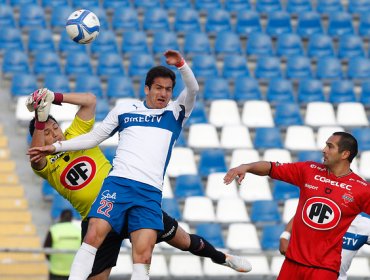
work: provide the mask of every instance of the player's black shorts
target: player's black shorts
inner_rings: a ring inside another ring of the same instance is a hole
[[[129,237],[127,230],[120,235],[114,231],[111,231],[107,236],[97,251],[94,262],[91,275],[92,276],[96,275],[102,272],[106,269],[115,266],[117,261],[120,250],[121,244],[124,239]],[[158,243],[171,240],[175,236],[178,226],[178,222],[173,218],[169,216],[166,212],[162,211],[163,215],[164,231],[159,232],[156,243]],[[86,234],[88,225],[87,221],[83,221],[81,225],[82,229],[82,240]]]

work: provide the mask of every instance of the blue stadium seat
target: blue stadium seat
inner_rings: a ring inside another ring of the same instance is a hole
[[[310,102],[321,101],[325,101],[325,97],[322,83],[320,80],[312,79],[304,79],[299,82],[298,91],[298,102],[301,104],[306,104]]]
[[[187,55],[206,54],[210,54],[211,52],[211,46],[210,41],[206,33],[202,32],[189,32],[185,34],[184,41],[183,50],[186,56]]]
[[[77,211],[71,204],[71,203],[59,194],[55,194],[51,204],[50,213],[52,220],[56,221],[57,220],[59,219],[62,211],[66,209],[70,209],[71,210],[73,214],[73,218],[80,220],[81,220],[81,216],[80,215]]]
[[[29,67],[28,57],[26,53],[20,50],[14,50],[8,49],[4,54],[2,64],[2,74],[8,76],[8,75],[12,75],[16,73],[29,73],[30,68]]]
[[[8,27],[15,27],[15,21],[12,7],[6,4],[0,4],[0,26],[1,28]]]
[[[205,32],[209,34],[217,34],[218,32],[225,31],[231,31],[231,18],[229,12],[223,9],[211,9],[213,10],[209,10],[206,16],[205,28]]]
[[[51,91],[58,92],[66,93],[71,92],[71,89],[69,83],[68,77],[63,74],[49,74],[51,75],[46,75],[44,79],[44,87],[45,87],[51,90]]]
[[[50,25],[53,30],[60,30],[65,28],[65,24],[68,18],[72,13],[74,10],[73,8],[67,5],[65,6],[54,6],[52,9],[50,19]]]
[[[279,250],[280,242],[280,237],[281,233],[285,230],[285,225],[283,224],[278,224],[274,225],[267,225],[263,226],[262,230],[261,241],[261,246],[262,250],[267,251],[274,251]]]
[[[316,73],[316,77],[319,79],[339,79],[343,77],[342,68],[340,60],[336,57],[332,56],[328,56],[324,57],[321,57],[318,59]]]
[[[318,33],[310,36],[307,48],[307,54],[309,57],[313,57],[317,58],[327,56],[333,56],[334,54],[334,49],[332,39],[331,37],[325,34],[323,34]]]
[[[199,223],[201,224],[197,224],[195,229],[195,233],[200,236],[206,240],[216,248],[225,248],[225,243],[222,232],[222,228],[220,224],[218,223]]]
[[[81,52],[69,52],[67,55],[66,59],[65,70],[65,74],[70,75],[91,74],[93,73],[92,67],[90,62],[90,58],[87,53]]]
[[[143,31],[130,30],[125,32],[124,31],[122,38],[121,50],[124,55],[128,55],[130,56],[135,53],[149,53],[149,50],[146,38],[147,38],[146,33]]]
[[[274,200],[282,202],[288,199],[293,198],[299,198],[299,192],[300,194],[299,188],[295,186],[285,182],[277,180],[273,180],[273,186],[272,190]]]
[[[359,57],[351,57],[348,62],[347,73],[347,77],[350,79],[359,79],[364,80],[369,78],[370,76],[370,60],[369,58]]]
[[[164,31],[168,31],[170,30],[169,17],[167,12],[168,11],[162,8],[155,7],[148,9],[147,8],[144,12],[143,25],[143,30],[147,32]]]
[[[108,99],[113,100],[117,99],[118,98],[136,98],[135,93],[131,78],[124,76],[113,76],[108,78],[106,94]]]
[[[124,67],[123,65],[121,56],[119,54],[112,52],[105,52],[107,53],[102,53],[99,55],[97,68],[96,69],[97,74],[101,77],[107,77],[115,75],[124,75],[125,73]]]
[[[311,66],[311,62],[309,58],[307,56],[301,55],[297,55],[299,56],[294,56],[288,57],[286,64],[286,78],[289,79],[302,79],[311,78],[312,76]]]
[[[163,198],[162,201],[162,209],[172,217],[179,221],[183,220],[182,219],[181,211],[180,210],[179,205],[176,199],[172,198]]]
[[[188,128],[189,127],[193,124],[202,123],[208,123],[208,119],[206,111],[205,106],[202,101],[197,101],[189,118],[186,122],[185,124]]]
[[[281,133],[279,127],[257,127],[255,130],[254,145],[255,149],[261,150],[268,149],[282,149],[283,145]]]
[[[279,211],[278,204],[276,201],[272,200],[257,200],[252,202],[251,206],[251,210],[250,217],[252,222],[257,224],[280,223],[281,221],[281,216]]]
[[[247,61],[245,56],[244,55],[234,54],[229,54],[231,55],[226,55],[223,60],[223,65],[222,74],[224,78],[230,78],[234,79],[237,77],[247,77],[251,74],[249,74],[249,70],[247,66]]]
[[[348,80],[336,80],[331,83],[331,85],[329,95],[329,102],[336,104],[343,102],[356,102],[356,94],[354,90],[354,85],[352,81]]]
[[[79,9],[84,8],[90,10],[93,8],[98,7],[99,5],[99,0],[71,0],[72,7],[76,9]]]
[[[297,24],[296,33],[302,37],[303,38],[307,38],[313,34],[318,34],[323,33],[323,27],[321,21],[320,15],[316,12],[312,11],[308,12],[303,12],[298,15],[298,20]]]
[[[362,37],[366,37],[370,36],[370,10],[369,12],[365,12],[360,15],[359,23],[358,24],[358,34]]]
[[[107,52],[118,53],[118,48],[116,38],[116,34],[111,30],[101,30],[98,37],[95,40],[93,44],[91,44],[91,53],[94,55],[99,55],[99,53],[105,53]]]
[[[297,161],[300,162],[308,161],[312,161],[316,162],[321,163],[322,161],[323,156],[321,151],[298,151],[297,154]]]
[[[205,79],[204,85],[204,89],[203,98],[205,101],[209,101],[221,99],[230,99],[231,97],[228,80],[227,80],[223,78],[216,77],[213,77]]]
[[[16,7],[20,7],[21,5],[32,4],[37,4],[37,0],[11,0],[9,1],[11,6]]]
[[[270,103],[271,104],[277,104],[283,102],[294,102],[294,99],[293,86],[291,81],[286,79],[279,78],[275,78],[270,80],[269,81],[269,82],[266,94],[266,98]]]
[[[110,110],[110,106],[108,100],[104,98],[97,98],[95,114],[95,120],[98,121],[102,121],[108,114]]]
[[[358,148],[360,152],[368,150],[370,150],[370,128],[368,127],[364,128],[356,128],[352,129],[352,133],[355,138],[357,139],[358,143]]]
[[[208,78],[217,77],[218,75],[218,71],[215,57],[212,55],[205,54],[203,55],[196,55],[193,57],[192,64],[192,69],[196,77],[201,79]]]
[[[235,78],[234,85],[234,100],[235,100],[239,103],[244,103],[245,101],[252,100],[260,100],[263,98],[262,97],[258,82],[255,78],[249,77],[241,77],[243,76]]]
[[[116,9],[121,8],[127,8],[131,7],[131,5],[130,0],[107,0],[103,1],[103,8],[107,10],[107,12],[115,11]]]
[[[100,32],[104,31],[102,30],[107,30],[110,28],[109,23],[109,21],[105,9],[100,7],[101,6],[91,6],[91,4],[89,4],[94,2],[89,0],[88,0],[84,0],[82,1],[87,1],[90,3],[81,7],[89,7],[88,9],[92,12],[98,17],[100,24]]]
[[[281,35],[281,34],[290,33],[292,32],[292,27],[290,21],[290,16],[287,12],[283,11],[276,11],[268,14],[268,20],[266,26],[266,33],[271,36],[275,37]]]
[[[117,148],[116,146],[105,146],[102,150],[102,151],[107,159],[108,159],[111,164],[113,163],[113,160],[115,156]]]
[[[217,9],[221,8],[221,4],[220,0],[195,0],[194,2],[194,6],[197,10],[202,11],[204,11],[212,9]]]
[[[87,49],[85,44],[77,44],[70,38],[65,29],[64,27],[61,33],[61,37],[59,43],[59,52],[63,55],[65,55],[70,52],[76,53],[77,52],[87,53]]]
[[[354,28],[352,22],[352,15],[346,12],[337,12],[329,15],[328,29],[327,31],[328,35],[329,35],[333,37],[337,36],[341,36],[345,34],[353,34],[354,32]]]
[[[282,76],[280,65],[280,61],[278,57],[270,56],[262,56],[257,59],[257,62],[255,70],[255,77],[259,79],[265,79],[278,78]]]
[[[317,11],[321,14],[327,14],[329,15],[335,12],[340,12],[344,10],[342,4],[341,0],[318,0],[316,4],[316,7]]]
[[[303,55],[304,51],[300,36],[294,33],[286,33],[278,36],[277,41],[276,54],[281,57],[287,57],[295,55]]]
[[[49,74],[60,74],[62,73],[61,66],[58,54],[56,52],[52,51],[38,51],[35,55],[34,61],[33,64],[33,68],[34,74],[39,75],[46,76]]]
[[[292,125],[303,125],[303,121],[298,104],[294,102],[284,102],[277,104],[275,108],[275,115],[274,120],[276,125],[280,127],[285,127],[285,128]]]
[[[57,191],[51,186],[47,180],[43,180],[42,183],[41,189],[42,197],[45,200],[50,201],[55,197],[53,196],[58,195]]]
[[[268,14],[275,11],[279,11],[283,9],[279,0],[258,0],[260,1],[256,1],[256,7],[257,12],[264,14]]]
[[[273,49],[271,37],[264,33],[260,32],[253,32],[248,36],[248,40],[246,44],[246,54],[249,56],[265,56],[272,55],[273,53]]]
[[[169,31],[159,31],[154,33],[153,38],[152,46],[152,50],[155,55],[162,55],[166,50],[170,49],[177,50],[181,50],[177,41],[177,36],[175,32]]]
[[[175,16],[173,28],[177,33],[199,32],[201,31],[201,26],[199,18],[200,18],[198,13],[199,12],[194,9],[190,8],[184,8],[186,9],[179,8],[181,9],[177,9]]]
[[[227,11],[232,12],[237,12],[243,10],[250,10],[251,6],[250,1],[248,0],[225,0],[224,3],[224,7]]]
[[[128,74],[132,77],[142,77],[146,75],[147,71],[155,65],[152,55],[144,53],[134,53],[136,54],[132,54],[129,60]]]
[[[133,0],[134,7],[138,9],[144,9],[142,10],[150,9],[162,6],[159,0]]]
[[[89,75],[86,74],[82,75],[78,75],[76,78],[76,83],[75,92],[81,92],[79,93],[89,92],[94,93],[96,97],[101,98],[103,97],[103,93],[101,85],[101,82],[98,76],[94,75]]]
[[[43,51],[55,51],[54,41],[53,40],[53,36],[50,29],[38,28],[36,29],[32,29],[29,31],[28,44],[28,51],[33,54],[36,52]]]
[[[347,59],[358,56],[363,57],[365,57],[364,46],[362,39],[360,36],[352,34],[345,34],[339,38],[338,51],[338,57],[344,59],[342,58]]]
[[[361,89],[360,102],[365,105],[363,106],[370,107],[370,81],[363,81],[361,84]]]
[[[204,196],[205,194],[204,187],[202,183],[201,177],[198,175],[192,175],[188,174],[186,175],[181,175],[177,176],[174,190],[174,194],[177,200],[178,199],[183,200],[187,197],[192,196]]]
[[[177,140],[176,139],[176,143],[175,146],[178,147],[188,147],[187,142],[186,140],[183,132],[181,132]]]
[[[3,51],[8,49],[15,50],[23,50],[23,44],[20,30],[18,28],[12,27],[3,27],[1,28],[0,37],[0,49],[3,53]]]
[[[140,27],[139,22],[139,18],[136,9],[128,7],[119,7],[115,9],[114,10],[112,18],[112,26],[113,30],[117,32],[121,32],[131,30],[139,30]]]
[[[246,36],[254,32],[262,32],[262,27],[260,21],[259,14],[255,11],[247,9],[246,10],[242,9],[244,10],[238,10],[236,18],[235,31],[241,36]]]
[[[232,31],[220,31],[222,32],[217,32],[214,44],[214,51],[217,56],[221,55],[236,54],[242,54],[242,47],[241,42],[238,35]]]
[[[21,73],[17,74],[14,74],[12,78],[11,87],[10,91],[12,96],[14,97],[28,95],[38,88],[37,83],[36,77],[32,74]]]
[[[308,12],[313,10],[312,5],[312,1],[308,0],[288,0],[286,6],[286,11],[291,14],[297,14],[297,15],[303,12]]]
[[[192,1],[190,0],[164,0],[163,3],[164,8],[168,10],[184,9],[191,8],[192,6]]]
[[[359,15],[361,14],[370,12],[370,1],[368,0],[359,0],[361,1],[355,0],[349,0],[348,7],[348,12],[352,14],[356,14]]]
[[[207,177],[210,173],[221,172],[226,172],[227,170],[225,155],[225,154],[224,150],[220,149],[205,149],[200,152],[200,158],[198,168],[199,171],[198,174],[203,177]]]
[[[19,15],[19,26],[20,28],[29,30],[30,29],[39,27],[39,28],[43,27],[45,29],[46,25],[45,13],[42,7],[37,4],[25,4],[27,5],[22,5],[20,6]]]
[[[182,91],[184,90],[185,86],[184,81],[182,79],[181,75],[177,69],[175,71],[174,69],[176,76],[176,82],[175,86],[173,90],[173,98],[177,98]],[[164,64],[168,67],[170,65],[166,64]],[[161,57],[165,58],[164,56]],[[163,63],[162,65],[164,65]]]

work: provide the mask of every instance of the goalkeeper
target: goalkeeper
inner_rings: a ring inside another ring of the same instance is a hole
[[[87,215],[93,202],[98,194],[104,180],[111,168],[111,165],[98,146],[90,149],[78,151],[62,152],[53,155],[41,157],[37,162],[31,160],[31,166],[36,174],[45,179],[65,198],[78,210],[82,218],[82,239],[87,231]],[[37,90],[29,96],[26,104],[28,109],[35,112],[35,118],[30,122],[29,131],[32,137],[31,147],[38,147],[52,144],[58,141],[67,140],[86,133],[92,129],[94,122],[96,100],[94,95],[87,93],[70,93],[66,94],[54,93],[45,88]],[[164,231],[158,234],[157,243],[164,241],[175,247],[199,256],[211,258],[216,263],[228,266],[239,272],[247,272],[251,270],[251,266],[245,258],[226,254],[217,250],[203,238],[197,235],[185,232],[172,217],[163,212]],[[127,233],[118,234],[112,230],[97,251],[90,279],[108,279],[111,268],[115,266],[123,239],[128,237]],[[63,132],[58,123],[49,113],[52,103],[58,105],[65,103],[79,105],[79,109],[71,125]]]

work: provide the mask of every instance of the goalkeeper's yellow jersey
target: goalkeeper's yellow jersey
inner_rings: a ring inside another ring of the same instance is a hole
[[[35,173],[45,179],[65,198],[70,201],[73,206],[81,215],[82,219],[85,219],[90,210],[90,208],[111,168],[111,165],[98,146],[91,149],[76,151],[62,152],[52,155],[46,157],[47,163],[45,167],[41,170],[34,170]],[[82,120],[76,115],[71,125],[64,133],[67,140],[88,132],[91,130],[94,124],[94,119],[87,121]]]

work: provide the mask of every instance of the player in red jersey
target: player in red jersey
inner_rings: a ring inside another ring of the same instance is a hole
[[[350,134],[345,132],[335,132],[327,141],[323,153],[323,164],[312,162],[302,162],[282,164],[277,162],[269,162],[263,161],[241,165],[228,171],[224,178],[224,183],[228,184],[236,178],[240,184],[247,172],[262,176],[268,175],[272,178],[284,181],[300,187],[300,197],[293,223],[292,233],[285,260],[277,279],[320,279],[333,280],[338,278],[341,260],[342,238],[354,218],[361,212],[370,213],[370,193],[369,184],[350,169],[350,163],[357,154],[358,150],[357,140]]]

